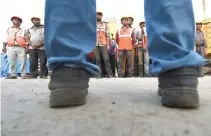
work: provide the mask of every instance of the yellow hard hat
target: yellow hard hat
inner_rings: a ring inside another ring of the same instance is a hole
[[[16,18],[20,20],[20,23],[22,23],[22,18],[18,16],[12,16],[11,19],[11,21]]]

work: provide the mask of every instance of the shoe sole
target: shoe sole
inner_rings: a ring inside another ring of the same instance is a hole
[[[75,88],[71,89],[59,89],[51,90],[50,97],[50,107],[53,108],[64,107],[71,106],[75,106],[82,105],[86,104],[86,95],[88,94],[87,89],[80,89],[76,90]]]
[[[162,105],[167,106],[165,107],[180,108],[195,108],[199,107],[199,98],[198,91],[195,89],[190,88],[186,88],[182,87],[184,88],[173,88],[162,90],[162,99],[161,101]]]

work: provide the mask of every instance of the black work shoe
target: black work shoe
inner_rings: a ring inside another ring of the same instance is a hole
[[[113,78],[115,76],[109,75],[105,76],[108,78]]]
[[[73,106],[82,105],[86,103],[86,96],[88,93],[88,89],[89,85],[88,84],[90,76],[84,69],[75,69],[67,67],[59,67],[55,69],[54,69],[52,73],[51,78],[49,85],[49,88],[51,92],[50,95],[50,107],[56,107]]]
[[[6,79],[17,79],[17,76],[8,76],[10,77],[6,77]]]
[[[162,92],[162,101],[161,101],[164,106],[178,108],[195,108],[199,106],[199,97],[197,89],[198,82],[197,73],[197,69],[193,67],[183,67],[185,68],[180,68],[172,70],[159,74],[160,86],[161,84]]]
[[[125,77],[129,78],[134,77],[132,74],[129,74]]]
[[[42,76],[39,78],[46,79],[47,79],[47,76]]]

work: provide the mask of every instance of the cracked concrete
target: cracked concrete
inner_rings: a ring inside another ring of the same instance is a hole
[[[160,103],[160,98],[157,94],[157,78],[139,78],[117,79],[91,79],[89,93],[86,105],[77,107],[54,109],[50,109],[48,103],[49,98],[48,84],[49,80],[40,79],[22,80],[9,80],[1,79],[1,104],[2,102],[1,109],[2,109],[1,116],[2,117],[1,126],[2,136],[210,136],[211,132],[211,77],[199,78],[199,90],[201,101],[200,108],[193,110],[172,109],[163,107]]]

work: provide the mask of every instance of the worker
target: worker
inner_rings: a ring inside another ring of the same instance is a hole
[[[134,47],[134,70],[135,76],[143,77],[144,75],[144,54],[145,50],[144,52],[145,49],[143,45],[144,43],[143,44],[145,34],[144,29],[143,30],[144,24],[146,22],[142,21],[139,24],[140,30],[136,32],[136,36],[135,34],[136,39],[135,42],[136,40]]]
[[[137,50],[136,50],[135,46],[133,46],[132,53],[132,62],[133,66],[132,64],[133,68],[134,72],[133,70],[134,74],[133,72],[134,76],[136,74],[135,71],[135,63],[137,63],[137,53],[136,55]],[[135,28],[133,27],[134,19],[132,15],[128,16],[128,24],[132,29],[135,36],[135,41],[137,41],[136,32]]]
[[[50,92],[50,107],[58,107],[82,105],[86,103],[86,99],[89,81],[90,77],[97,75],[100,73],[99,67],[86,61],[86,55],[94,49],[96,41],[96,0],[76,0],[64,0],[60,1],[54,0],[46,0],[45,15],[45,45],[50,69],[52,69],[52,73],[49,85]],[[179,0],[175,1],[163,0],[147,0],[145,3],[145,14],[147,33],[148,42],[147,46],[151,60],[150,72],[158,74],[158,77],[161,81],[162,95],[161,102],[164,106],[178,108],[195,108],[199,106],[199,98],[197,90],[198,80],[196,67],[202,65],[204,62],[203,57],[193,51],[195,36],[195,26],[193,9],[192,4],[192,0]],[[121,38],[125,35],[119,35],[119,46],[121,46]],[[127,47],[132,44],[128,39],[123,39],[128,42]],[[125,26],[120,29],[126,28],[126,32],[130,29]],[[127,22],[127,18],[124,19],[123,23]],[[171,5],[171,7],[165,6],[167,5]]]
[[[28,49],[29,49],[30,67],[30,76],[27,78],[37,78],[38,74],[38,57],[40,61],[40,77],[44,79],[46,79],[48,75],[47,60],[45,51],[44,46],[44,26],[40,24],[40,20],[41,20],[39,16],[34,16],[31,19],[31,23],[32,21],[33,25],[32,27],[28,29],[27,33],[27,37],[26,39],[29,45]]]
[[[202,26],[202,22],[196,22],[196,41],[195,39],[196,52],[202,56],[203,57],[205,57],[205,49],[207,46],[206,38],[205,37],[205,33],[201,30]],[[203,77],[204,75],[204,65],[202,65],[198,67],[198,75],[199,77]]]
[[[121,20],[122,26],[118,31],[117,29],[116,38],[116,42],[118,45],[118,75],[119,77],[123,77],[125,76],[125,72],[123,71],[123,67],[124,57],[126,57],[126,68],[128,72],[126,76],[128,77],[132,77],[133,75],[133,69],[132,58],[132,54],[133,44],[135,39],[133,30],[128,24],[128,17],[122,17]]]
[[[111,67],[109,59],[108,49],[109,35],[110,37],[109,29],[107,23],[102,21],[103,12],[99,11],[97,13],[97,41],[95,49],[94,48],[94,53],[96,58],[96,62],[97,66],[101,69],[101,73],[99,77],[98,75],[99,79],[101,77],[103,77],[103,69],[101,63],[102,63],[101,60],[103,60],[104,64],[105,65],[103,65],[106,71],[106,76],[110,78],[113,77],[112,74]]]
[[[16,64],[18,59],[20,63],[20,70],[22,79],[24,79],[27,77],[26,74],[26,38],[25,40],[26,35],[26,31],[21,26],[22,22],[22,18],[21,18],[17,16],[10,17],[13,24],[13,26],[9,27],[7,30],[7,36],[6,40],[3,44],[3,49],[1,50],[5,53],[7,53],[9,60],[10,66],[9,70],[10,72],[9,78],[8,76],[7,79],[17,79],[16,72]]]

